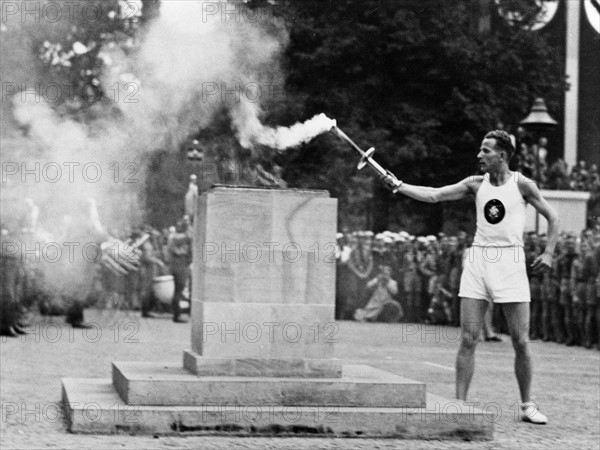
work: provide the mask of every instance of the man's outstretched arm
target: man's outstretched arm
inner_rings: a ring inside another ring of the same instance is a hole
[[[476,176],[466,178],[458,183],[437,188],[424,186],[419,186],[403,183],[393,191],[403,194],[416,200],[424,202],[433,203],[444,201],[456,200],[467,197],[471,193],[475,192],[474,186],[480,177]]]

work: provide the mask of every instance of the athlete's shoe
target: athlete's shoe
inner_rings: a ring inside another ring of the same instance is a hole
[[[538,407],[534,402],[530,401],[522,404],[521,406],[523,413],[522,420],[526,422],[537,424],[547,424],[547,417],[539,411]]]

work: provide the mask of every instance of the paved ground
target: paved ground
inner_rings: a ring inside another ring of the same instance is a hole
[[[281,449],[390,449],[395,448],[428,449],[600,448],[600,352],[541,342],[532,344],[535,366],[534,397],[550,420],[548,426],[534,426],[515,419],[518,392],[513,373],[512,349],[507,339],[501,343],[481,343],[477,352],[476,370],[469,399],[485,409],[496,423],[494,441],[414,441],[350,439],[197,437],[160,437],[119,435],[95,436],[69,434],[60,409],[61,377],[79,377],[110,378],[111,360],[181,362],[183,349],[189,348],[190,324],[173,324],[167,319],[139,319],[139,313],[87,311],[87,319],[99,325],[85,334],[64,324],[61,318],[34,318],[33,333],[21,339],[2,339],[0,346],[0,393],[2,405],[2,418],[0,426],[0,448],[120,449],[124,448]],[[346,362],[365,363],[410,378],[426,382],[429,392],[452,398],[454,389],[454,362],[458,336],[456,328],[403,324],[364,324],[342,321],[336,334],[338,356]]]

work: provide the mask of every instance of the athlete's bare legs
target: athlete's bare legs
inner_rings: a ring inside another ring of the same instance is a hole
[[[515,354],[515,371],[521,397],[523,403],[530,401],[530,393],[532,374],[532,364],[528,346],[529,337],[530,303],[503,303],[502,308],[507,321]]]
[[[478,341],[480,337],[485,313],[488,307],[488,303],[486,300],[467,298],[461,298],[461,340],[456,362],[456,395],[457,399],[465,400],[474,371],[475,349]]]

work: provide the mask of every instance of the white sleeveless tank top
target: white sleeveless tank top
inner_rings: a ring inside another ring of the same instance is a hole
[[[497,246],[504,247],[518,245],[523,246],[523,234],[525,225],[527,204],[519,190],[517,177],[523,177],[519,172],[511,172],[511,177],[506,183],[500,186],[493,186],[489,180],[489,174],[486,173],[479,189],[476,194],[477,228],[473,243],[473,245],[488,246]]]

